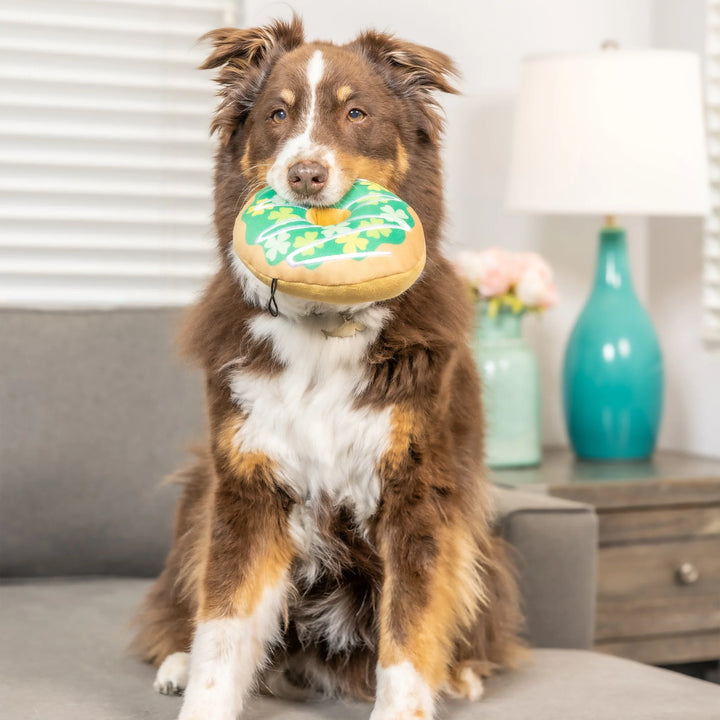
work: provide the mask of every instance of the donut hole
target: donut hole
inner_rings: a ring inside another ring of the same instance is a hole
[[[328,226],[340,223],[348,219],[351,215],[351,211],[347,209],[327,207],[311,207],[306,214],[306,219],[311,223],[318,226]]]

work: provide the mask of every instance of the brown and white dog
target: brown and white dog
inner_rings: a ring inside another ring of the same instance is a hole
[[[221,29],[208,34],[215,48],[203,67],[218,68],[221,100],[212,128],[219,133],[215,179],[216,223],[221,267],[190,316],[183,339],[187,352],[205,369],[210,441],[195,465],[180,475],[185,489],[177,514],[174,545],[140,615],[137,645],[146,660],[159,665],[155,687],[162,693],[185,691],[180,720],[236,720],[255,682],[265,692],[294,695],[315,693],[375,700],[372,720],[432,719],[436,697],[442,691],[475,699],[482,694],[482,677],[514,660],[520,651],[516,591],[499,543],[490,536],[491,506],[483,470],[482,423],[478,383],[466,340],[469,314],[461,284],[439,249],[443,184],[438,149],[441,121],[432,91],[451,92],[452,63],[443,53],[368,31],[349,44],[305,43],[299,19],[253,29]],[[405,294],[386,302],[347,307],[317,304],[277,293],[278,317],[267,312],[269,289],[244,268],[232,251],[233,220],[251,192],[268,183],[290,201],[325,206],[339,201],[357,177],[380,183],[412,205],[424,223],[428,262],[421,277]],[[354,333],[334,333],[350,316]]]

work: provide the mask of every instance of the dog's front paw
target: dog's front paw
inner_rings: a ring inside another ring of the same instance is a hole
[[[184,700],[177,720],[239,720],[243,710],[242,705],[238,705],[228,701],[228,696],[221,696],[211,692],[198,695],[189,699],[186,691]]]
[[[187,685],[189,674],[190,654],[185,652],[177,652],[167,656],[158,669],[153,686],[156,691],[162,694],[169,695],[178,695],[182,693]]]
[[[446,683],[445,688],[446,693],[452,697],[463,698],[473,701],[477,701],[483,696],[484,688],[482,676],[478,667],[479,663],[471,661],[467,661],[459,664],[452,672]]]
[[[380,707],[376,704],[370,716],[370,720],[433,720],[434,715],[432,705],[428,708],[424,703],[412,701],[406,702],[398,702],[389,707]]]
[[[376,701],[369,720],[432,720],[434,716],[434,695],[432,690],[410,662],[403,663],[385,668],[378,667]]]

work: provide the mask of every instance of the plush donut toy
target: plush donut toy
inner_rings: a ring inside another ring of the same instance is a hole
[[[272,288],[305,299],[341,305],[385,300],[397,296],[409,288],[419,276],[425,264],[425,242],[422,226],[416,212],[387,189],[365,180],[357,180],[347,194],[334,206],[325,208],[301,206],[287,202],[268,187],[255,194],[240,212],[234,226],[234,250],[253,275]]]

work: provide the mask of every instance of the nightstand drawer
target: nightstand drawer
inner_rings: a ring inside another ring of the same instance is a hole
[[[635,508],[600,512],[599,517],[599,538],[601,546],[608,544],[637,542],[672,541],[716,537],[720,538],[720,505],[709,504],[704,506],[694,507],[645,508],[641,509]]]
[[[598,603],[596,621],[596,637],[598,641],[621,638],[712,630],[720,628],[720,538],[601,547],[599,552]]]

